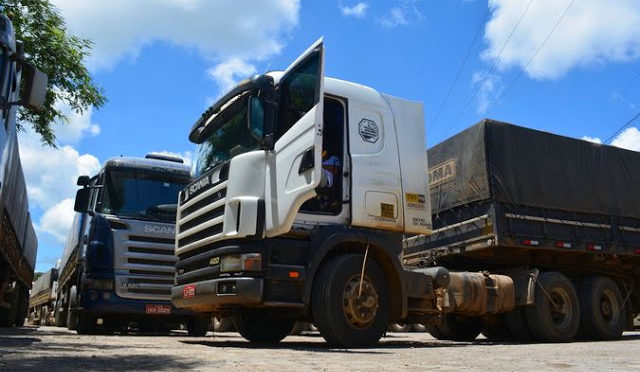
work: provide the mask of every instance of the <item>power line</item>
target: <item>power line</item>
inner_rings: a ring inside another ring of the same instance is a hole
[[[639,112],[626,122],[603,143],[608,144],[610,144],[612,140],[616,137],[631,124],[637,119],[640,118],[640,112]]]
[[[496,67],[501,55],[521,22],[524,17],[528,11],[530,7],[534,0],[530,0],[518,20],[508,37],[503,44],[499,52],[493,60],[492,64],[490,68],[486,74],[478,81],[482,82],[483,81],[492,74]],[[449,134],[455,128],[457,124],[479,92],[483,84],[479,84],[472,95],[466,103],[462,110],[457,117],[447,134]]]
[[[572,0],[565,9],[543,41],[538,47],[534,53],[527,62],[524,67],[520,70],[518,74],[511,82],[506,89],[502,91],[498,98],[493,101],[489,107],[486,112],[488,113],[495,105],[498,102],[505,96],[507,95],[510,90],[515,84],[530,65],[537,56],[538,54],[548,41],[568,12],[575,2],[577,0]]]
[[[474,48],[485,23],[490,13],[491,8],[487,6],[487,9],[479,25],[472,42],[469,47],[463,60],[457,72],[448,89],[443,101],[441,103],[433,120],[429,125],[427,129],[427,133],[435,125],[440,114],[442,110],[446,104],[449,98],[453,88],[456,84]]]

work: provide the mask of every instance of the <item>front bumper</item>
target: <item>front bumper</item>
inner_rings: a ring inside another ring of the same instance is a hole
[[[250,277],[236,277],[232,278],[220,278],[181,285],[172,288],[171,298],[173,305],[178,307],[196,311],[215,311],[217,308],[229,305],[254,306],[260,305],[263,300],[264,286],[264,282],[262,278]]]
[[[169,301],[127,299],[118,297],[114,290],[88,290],[81,295],[81,308],[84,312],[99,316],[102,315],[109,315],[145,317],[161,316],[178,317],[193,316],[194,313],[171,305],[171,310],[169,314],[146,314],[147,305],[170,305]]]

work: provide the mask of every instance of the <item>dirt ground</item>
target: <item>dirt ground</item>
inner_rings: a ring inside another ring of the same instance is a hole
[[[301,336],[290,336],[275,347],[253,347],[236,333],[221,333],[200,338],[188,338],[185,333],[177,331],[168,336],[119,335],[103,336],[80,336],[63,328],[49,327],[24,327],[12,329],[0,328],[0,371],[51,371],[66,370],[131,371],[200,371],[223,370],[252,371],[326,370],[330,371],[385,370],[490,370],[494,371],[555,370],[569,371],[574,370],[640,370],[640,332],[626,332],[622,340],[613,342],[579,342],[568,344],[511,344],[493,343],[481,338],[472,343],[437,341],[426,333],[389,333],[376,348],[355,350],[329,349],[317,333],[306,333]]]

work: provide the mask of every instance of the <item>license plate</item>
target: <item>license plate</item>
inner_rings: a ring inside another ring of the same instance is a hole
[[[196,288],[195,285],[188,285],[183,288],[183,298],[187,298],[194,297],[196,292]]]
[[[156,314],[167,315],[171,313],[171,305],[148,304],[147,304],[146,307],[146,314]]]

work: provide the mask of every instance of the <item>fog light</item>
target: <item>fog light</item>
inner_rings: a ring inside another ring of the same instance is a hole
[[[217,292],[218,295],[231,295],[236,294],[236,282],[234,281],[232,282],[222,282],[218,283]]]
[[[241,258],[242,266],[242,271],[261,271],[262,265],[262,257],[260,253],[248,253],[246,254],[242,254]]]
[[[109,300],[110,298],[110,292],[104,292],[103,295],[103,299],[105,300]]]

